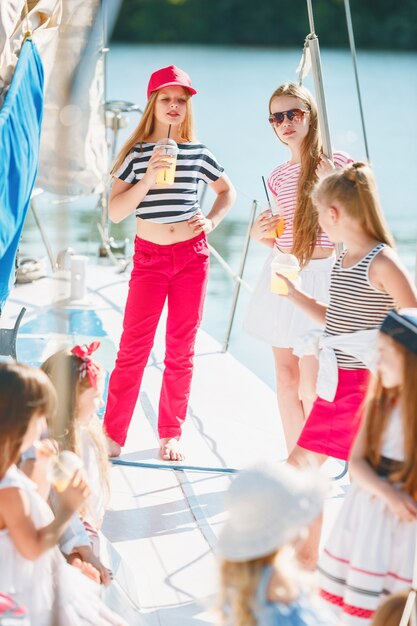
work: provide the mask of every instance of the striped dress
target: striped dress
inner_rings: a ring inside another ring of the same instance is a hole
[[[153,185],[135,211],[136,217],[158,223],[174,223],[189,220],[200,210],[198,195],[198,183],[201,181],[207,184],[213,183],[221,177],[224,170],[207,147],[199,143],[178,144],[179,152],[177,158],[174,184],[167,186]],[[115,173],[115,177],[131,184],[137,183],[145,174],[156,143],[143,142],[134,146]]]
[[[359,427],[362,415],[361,406],[365,396],[369,379],[369,372],[363,363],[347,353],[335,349],[338,368],[338,384],[334,400],[330,402],[320,397],[316,399],[297,444],[301,447],[314,452],[346,460]],[[369,280],[369,272],[372,261],[384,248],[385,244],[381,243],[376,246],[355,265],[344,268],[343,263],[347,250],[338,257],[332,270],[330,282],[330,301],[326,314],[326,322],[324,334],[333,336],[365,330],[378,329],[389,311],[395,308],[395,303],[390,295],[375,288]]]
[[[376,609],[388,594],[397,592],[410,587],[412,582],[414,556],[417,536],[417,520],[410,522],[403,522],[391,511],[383,500],[373,495],[354,482],[349,489],[328,541],[320,557],[318,569],[320,595],[326,601],[326,606],[335,612],[343,626],[368,626]],[[384,434],[381,453],[384,458],[398,463],[404,460],[404,444],[401,414],[398,406],[392,412],[390,421]],[[375,468],[376,472],[382,474],[382,470]]]

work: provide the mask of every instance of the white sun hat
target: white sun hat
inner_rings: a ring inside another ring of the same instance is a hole
[[[298,469],[283,463],[269,464],[264,463],[242,470],[234,480],[225,496],[225,502],[228,519],[219,537],[218,549],[222,557],[231,561],[245,561],[268,555],[297,537],[302,529],[308,526],[321,512],[325,496],[328,489],[328,482],[321,476],[316,468]]]

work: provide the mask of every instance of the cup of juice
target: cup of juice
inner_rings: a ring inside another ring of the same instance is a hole
[[[51,483],[58,492],[63,492],[67,487],[75,472],[83,467],[83,462],[77,455],[70,451],[64,450],[51,460],[51,464],[49,470],[48,477]]]
[[[175,178],[176,164],[177,156],[179,151],[177,143],[174,140],[167,138],[159,140],[155,145],[154,151],[160,150],[162,149],[167,161],[169,161],[169,166],[166,168],[158,170],[156,180],[156,184],[161,185],[173,185]]]
[[[283,279],[276,275],[277,272],[283,275],[290,280],[297,281],[300,268],[297,258],[292,254],[277,252],[274,256],[271,263],[271,277],[270,288],[272,293],[283,295],[288,295],[288,289],[287,285]]]

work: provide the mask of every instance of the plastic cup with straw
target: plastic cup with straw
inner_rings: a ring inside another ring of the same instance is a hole
[[[156,181],[156,184],[161,185],[172,185],[175,180],[176,163],[177,157],[179,151],[177,143],[172,139],[170,139],[171,125],[169,125],[167,138],[162,139],[155,144],[154,151],[163,149],[167,160],[169,161],[169,166],[163,169],[158,170]]]
[[[281,236],[284,230],[285,224],[283,219],[281,218],[274,228],[265,235],[265,238],[276,238]],[[272,214],[275,215],[275,213],[273,209],[273,205],[271,203],[267,187],[264,176],[262,176],[262,180],[267,200],[269,209],[270,209]]]

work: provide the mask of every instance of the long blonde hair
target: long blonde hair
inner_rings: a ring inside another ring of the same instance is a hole
[[[80,380],[80,367],[83,361],[69,350],[64,348],[54,353],[41,365],[41,369],[47,374],[56,390],[58,398],[58,412],[57,417],[51,429],[53,436],[57,439],[62,450],[69,450],[80,456],[81,452],[79,423],[77,418],[78,400],[81,393],[91,387],[89,376],[85,376]],[[105,437],[102,431],[100,420],[96,415],[84,426],[95,446],[97,461],[106,499],[108,501],[110,493],[108,452]]]
[[[285,83],[276,89],[269,100],[269,110],[271,114],[271,106],[273,99],[283,96],[294,97],[301,101],[309,112],[309,130],[301,145],[301,167],[297,190],[296,206],[293,224],[293,253],[300,262],[301,266],[305,266],[312,257],[320,229],[317,214],[312,202],[310,195],[312,188],[317,180],[316,169],[319,163],[322,152],[322,144],[319,131],[317,107],[312,95],[305,87],[292,83]]]
[[[223,560],[220,567],[221,585],[221,600],[222,622],[225,624],[229,622],[228,607],[233,615],[233,626],[256,626],[256,609],[255,604],[256,594],[263,569],[274,562],[278,553],[275,553],[248,561],[238,562]]]
[[[154,131],[155,126],[154,113],[156,101],[159,91],[153,91],[150,96],[143,114],[138,125],[121,149],[110,173],[113,174],[119,169],[126,157],[135,145],[147,141]],[[195,137],[192,108],[191,100],[191,96],[187,89],[182,89],[187,100],[186,105],[186,113],[184,121],[179,128],[179,134],[178,143],[184,143],[194,141]]]
[[[415,461],[417,434],[417,354],[409,350],[404,346],[392,339],[387,337],[393,344],[396,350],[402,354],[403,360],[403,365],[402,369],[403,381],[401,388],[389,389],[384,388],[379,373],[371,384],[365,402],[365,455],[372,467],[378,467],[381,457],[382,438],[388,424],[393,407],[398,402],[401,408],[404,439],[404,461],[400,470],[394,471],[389,476],[390,480],[394,482],[399,481],[404,483],[404,491],[417,498],[417,465]]]
[[[318,182],[313,191],[312,198],[314,203],[330,205],[335,202],[339,202],[350,217],[359,222],[366,233],[377,240],[395,248],[395,243],[387,225],[379,202],[375,179],[370,166],[363,162],[354,162],[342,170],[337,170]]]

